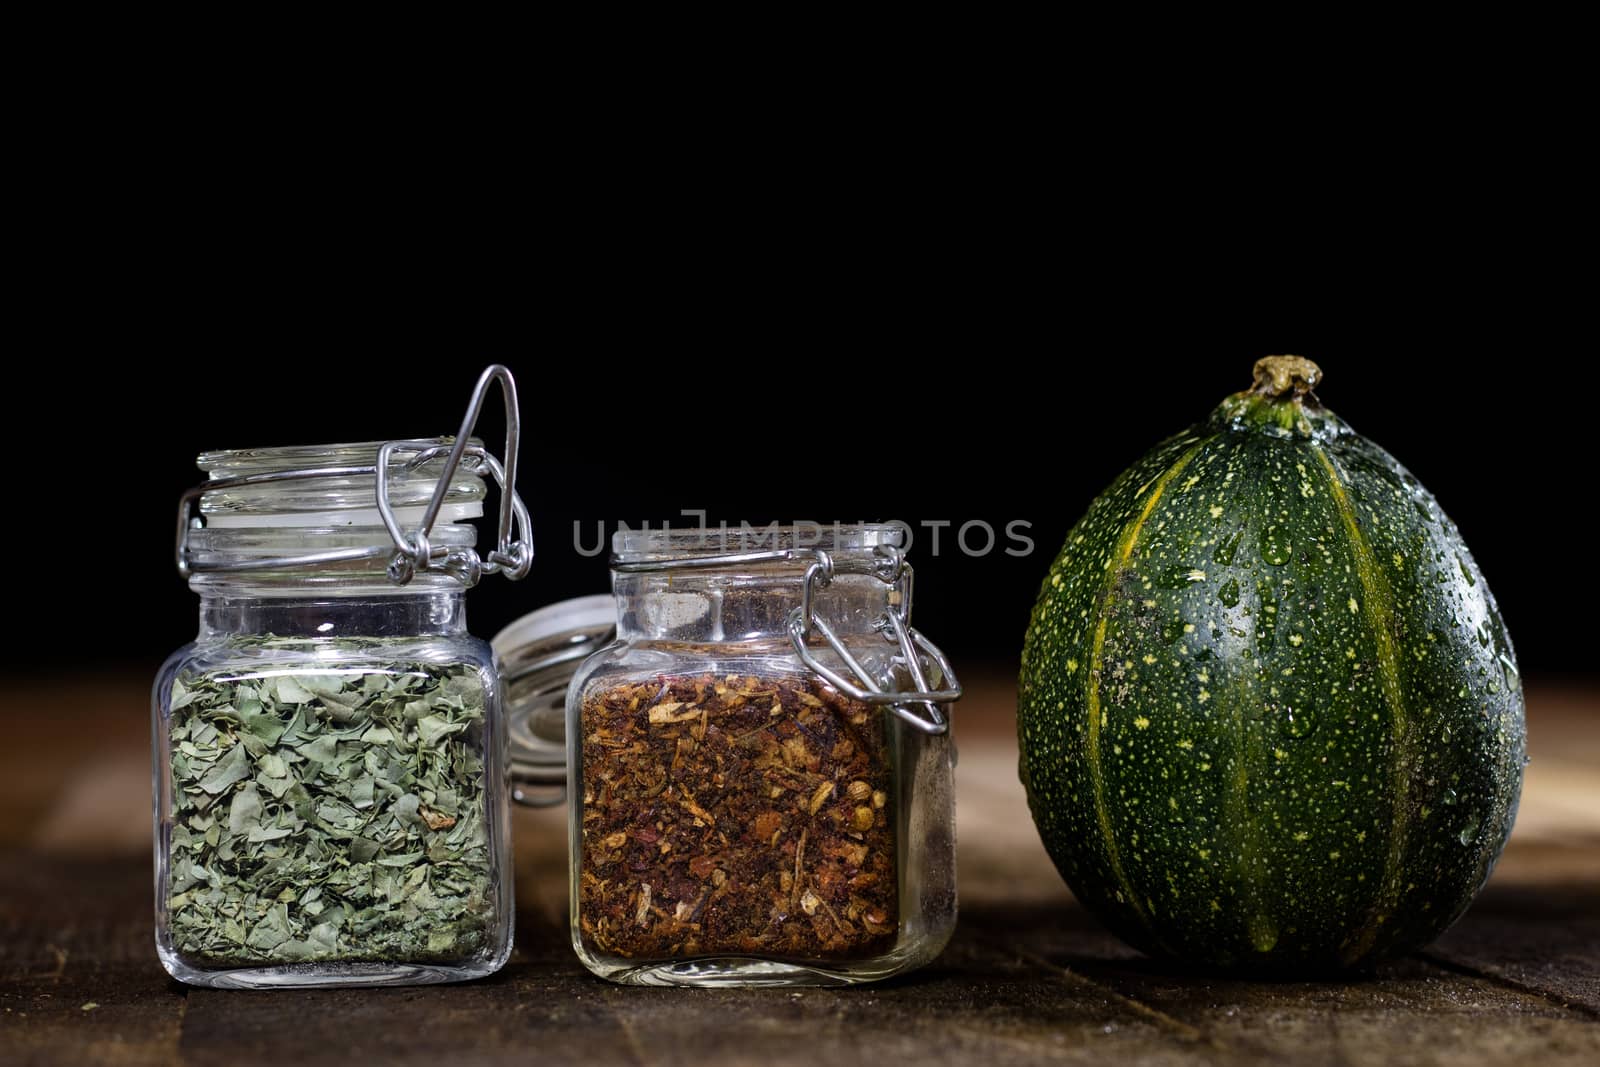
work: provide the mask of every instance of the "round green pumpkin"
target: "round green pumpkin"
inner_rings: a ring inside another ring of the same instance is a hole
[[[1145,952],[1228,968],[1287,972],[1358,966],[1426,944],[1457,919],[1483,885],[1512,828],[1525,760],[1524,698],[1510,640],[1479,568],[1431,495],[1393,458],[1320,405],[1312,391],[1321,375],[1314,363],[1295,357],[1269,357],[1256,364],[1254,389],[1228,397],[1206,421],[1162,443],[1119,477],[1074,527],[1042,586],[1026,637],[1018,696],[1021,773],[1037,828],[1060,872],[1081,901],[1123,939]]]

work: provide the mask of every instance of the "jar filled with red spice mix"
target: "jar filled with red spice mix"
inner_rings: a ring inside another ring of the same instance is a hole
[[[741,531],[620,531],[612,544],[617,640],[585,661],[568,691],[566,728],[571,822],[571,931],[577,954],[595,974],[623,983],[703,985],[847,984],[887,978],[930,962],[946,944],[955,924],[953,761],[947,706],[961,693],[945,657],[910,626],[911,568],[904,560],[902,528],[890,525],[745,529]]]

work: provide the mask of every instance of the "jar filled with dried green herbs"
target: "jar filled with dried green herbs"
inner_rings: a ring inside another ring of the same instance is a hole
[[[211,452],[198,459],[210,479],[184,498],[177,562],[200,599],[199,635],[164,664],[153,690],[156,781],[156,924],[158,953],[169,974],[188,983],[221,987],[389,984],[459,980],[489,974],[505,963],[511,944],[512,906],[500,685],[491,648],[465,630],[465,592],[484,572],[527,573],[526,514],[508,492],[497,548],[481,559],[473,548],[487,475],[507,473],[468,433],[483,391],[504,371],[492,367],[482,381],[462,437],[416,441]],[[508,413],[515,428],[514,394],[507,375]]]
[[[952,761],[947,710],[960,691],[944,657],[909,626],[911,578],[896,526],[854,525],[715,532],[621,531],[614,540],[613,583],[618,605],[618,640],[585,661],[568,693],[572,935],[577,954],[597,974],[624,983],[707,985],[843,984],[881,979],[923,965],[940,952],[956,921]]]

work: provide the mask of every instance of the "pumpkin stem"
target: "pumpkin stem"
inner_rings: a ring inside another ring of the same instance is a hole
[[[1287,355],[1275,355],[1259,359],[1253,366],[1254,391],[1267,397],[1283,399],[1292,395],[1294,400],[1298,400],[1317,386],[1322,376],[1322,371],[1315,363],[1302,357]]]

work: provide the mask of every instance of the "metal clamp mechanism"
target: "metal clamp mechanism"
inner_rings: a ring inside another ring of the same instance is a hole
[[[520,416],[514,380],[509,369],[499,364],[488,367],[478,379],[458,435],[449,447],[429,441],[395,440],[381,445],[374,464],[298,469],[212,480],[188,490],[180,497],[175,559],[180,576],[187,578],[196,573],[254,572],[307,567],[389,557],[388,577],[397,584],[408,584],[419,570],[451,574],[470,588],[486,573],[499,573],[515,581],[528,575],[533,556],[530,515],[514,488],[520,439]],[[261,558],[227,563],[196,563],[190,556],[189,533],[205,524],[195,508],[206,492],[287,481],[356,477],[374,476],[376,507],[393,544]],[[485,464],[501,490],[497,543],[485,559],[470,547],[432,547],[428,539],[463,457],[470,455]],[[389,497],[390,465],[397,450],[414,452],[401,469],[408,474],[442,454],[449,453],[418,527],[409,536],[401,529]],[[504,465],[481,446],[469,444],[489,388],[498,381],[503,389],[507,427]]]
[[[911,570],[898,549],[881,545],[876,552],[884,564],[874,575],[890,584],[905,582],[900,601],[877,622],[876,629],[898,643],[902,657],[917,689],[908,691],[885,689],[854,657],[812,606],[816,590],[827,587],[839,571],[829,553],[818,551],[806,572],[802,604],[792,612],[787,625],[796,654],[807,667],[855,700],[874,705],[886,705],[893,714],[922,732],[935,735],[947,733],[949,724],[939,705],[960,699],[963,691],[947,657],[930,641],[908,624]],[[861,684],[855,684],[814,656],[808,646],[812,630],[818,633]],[[932,661],[943,689],[930,689],[918,649]]]
[[[520,414],[512,372],[502,365],[491,365],[479,378],[464,418],[418,528],[407,538],[397,522],[389,498],[388,461],[400,442],[388,442],[379,449],[376,467],[376,501],[381,517],[397,547],[388,569],[390,579],[400,585],[409,582],[417,570],[437,569],[456,574],[469,587],[476,584],[482,573],[501,573],[513,581],[527,576],[532,562],[531,523],[526,509],[514,489],[520,437]],[[496,547],[483,560],[470,548],[448,552],[430,547],[428,538],[462,458],[470,449],[481,455],[502,490]],[[492,456],[468,444],[479,417],[487,391],[497,380],[501,385],[505,404],[506,436],[504,469]],[[408,469],[420,465],[444,450],[440,446],[424,451],[411,460]],[[514,521],[517,537],[512,539]]]

